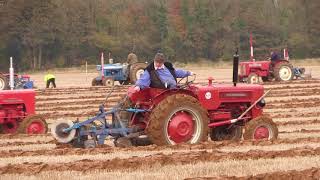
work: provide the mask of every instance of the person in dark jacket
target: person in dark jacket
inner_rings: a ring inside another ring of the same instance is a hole
[[[271,61],[275,62],[274,61],[280,60],[280,57],[278,53],[273,51],[271,51],[271,59],[270,57]]]
[[[194,74],[194,73],[180,69],[175,69],[172,64],[173,63],[167,62],[165,62],[165,57],[163,53],[157,53],[155,56],[154,60],[147,66],[144,72],[140,77],[135,84],[135,91],[140,91],[140,89],[143,89],[148,87],[165,89],[169,89],[176,88],[177,84],[177,78],[183,78]]]

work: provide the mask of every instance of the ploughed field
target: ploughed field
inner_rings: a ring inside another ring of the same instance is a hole
[[[301,80],[284,83],[271,82],[264,85],[265,89],[273,89],[266,98],[267,105],[264,111],[270,115],[279,127],[279,136],[277,140],[260,142],[246,141],[235,142],[229,141],[214,142],[210,141],[195,145],[153,146],[122,148],[114,147],[110,144],[94,149],[80,149],[65,145],[57,145],[50,134],[29,136],[25,135],[1,135],[0,149],[1,153],[0,162],[0,179],[15,179],[20,178],[27,179],[42,178],[59,179],[63,178],[74,179],[103,179],[107,178],[120,179],[208,179],[212,178],[229,179],[241,178],[264,179],[307,179],[320,179],[320,80],[315,79],[306,81]],[[36,112],[45,116],[49,124],[59,119],[83,120],[96,114],[99,106],[104,100],[111,88],[83,86],[79,83],[78,87],[74,84],[69,86],[61,81],[61,88],[45,90],[38,89],[36,99]],[[127,86],[114,88],[114,92],[107,101],[107,109],[116,104],[126,93]],[[206,77],[212,73],[193,70],[198,74],[197,83],[206,84]],[[230,81],[231,73],[217,75],[217,81]],[[64,81],[66,82],[70,76],[66,73]]]

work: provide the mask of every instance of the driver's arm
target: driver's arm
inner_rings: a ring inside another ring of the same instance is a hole
[[[180,69],[176,69],[175,72],[177,78],[183,78],[191,75],[193,74],[189,71],[184,70]]]
[[[136,81],[135,86],[139,86],[141,90],[142,89],[143,89],[150,86],[151,81],[150,79],[150,75],[148,71],[146,69],[143,74],[141,74],[140,78]]]

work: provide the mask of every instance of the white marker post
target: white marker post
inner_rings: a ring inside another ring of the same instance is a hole
[[[13,90],[14,88],[14,72],[13,63],[13,59],[14,58],[10,57],[10,61],[9,76],[9,81],[10,89]]]
[[[88,78],[87,79],[88,75],[87,65],[88,67],[88,65],[86,60],[85,68],[86,76],[86,83]]]
[[[104,54],[102,51],[101,56],[101,78],[103,82],[104,79]]]

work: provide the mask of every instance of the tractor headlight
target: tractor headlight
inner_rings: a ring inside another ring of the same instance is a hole
[[[263,99],[262,99],[255,105],[259,108],[263,108],[266,104],[265,100]]]

